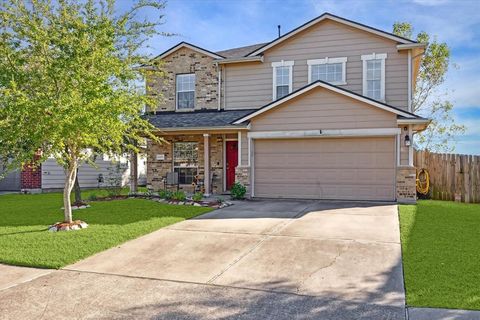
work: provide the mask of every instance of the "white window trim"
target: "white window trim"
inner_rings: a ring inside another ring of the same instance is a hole
[[[271,64],[273,71],[273,84],[272,99],[273,101],[277,100],[276,97],[277,93],[276,68],[277,67],[289,67],[289,93],[291,93],[293,88],[293,71],[294,61],[282,61],[284,60],[277,62],[272,62]]]
[[[307,60],[308,70],[308,83],[312,82],[311,74],[311,70],[313,65],[329,64],[338,63],[342,63],[342,81],[338,82],[329,82],[330,84],[337,85],[345,85],[347,84],[346,79],[346,67],[347,57],[343,57],[331,58],[327,57],[322,59],[317,59]]]
[[[180,74],[175,74],[175,100],[176,110],[184,111],[185,110],[192,110],[195,108],[196,102],[196,74],[194,73],[178,73]],[[181,92],[192,92],[190,91],[178,91],[177,82],[177,77],[183,75],[194,75],[195,79],[194,86],[193,94],[194,92],[194,107],[192,108],[183,108],[179,109],[178,106],[178,93]]]
[[[387,58],[387,53],[380,53],[382,54],[375,53],[371,53],[373,54],[362,55],[361,58],[363,66],[362,65],[363,71],[363,79],[362,83],[363,89],[363,94],[366,98],[367,96],[367,61],[372,60],[381,60],[381,69],[380,94],[381,96],[380,101],[384,102],[386,101],[385,96],[385,61]]]

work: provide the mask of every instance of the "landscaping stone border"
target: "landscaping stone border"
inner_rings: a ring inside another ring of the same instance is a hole
[[[184,201],[170,200],[159,198],[151,198],[152,201],[173,205],[177,205],[194,206],[208,207],[218,209],[226,207],[233,205],[233,203],[228,201],[221,202],[215,201],[200,201],[186,200]]]
[[[49,227],[47,231],[53,232],[64,231],[77,230],[84,229],[88,227],[88,224],[85,222],[80,220],[76,220],[71,223],[63,222],[57,222]]]

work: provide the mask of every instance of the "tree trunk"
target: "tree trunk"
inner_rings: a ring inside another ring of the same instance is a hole
[[[76,176],[74,184],[75,201],[74,203],[78,204],[82,203],[81,193],[81,189],[79,184],[78,171],[79,170],[77,167],[76,172]]]
[[[130,175],[131,173],[130,182],[130,193],[136,193],[138,190],[138,157],[137,153],[133,152],[131,153],[130,166]]]
[[[77,165],[78,164],[74,163],[70,165],[69,165],[67,169],[66,170],[66,175],[64,189],[63,193],[64,211],[64,222],[69,223],[73,222],[72,217],[72,211],[70,197],[74,184],[77,174]]]

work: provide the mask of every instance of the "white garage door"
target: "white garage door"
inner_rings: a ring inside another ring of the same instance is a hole
[[[334,199],[359,200],[395,200],[395,141],[393,137],[365,138],[289,139],[256,140],[254,148],[254,197],[291,198]]]

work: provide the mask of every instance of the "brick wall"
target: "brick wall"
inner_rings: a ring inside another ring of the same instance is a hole
[[[195,89],[195,109],[216,109],[218,106],[217,93],[218,89],[217,68],[213,62],[213,58],[188,48],[182,48],[163,58],[161,67],[164,72],[164,75],[153,75],[147,76],[147,94],[152,95],[162,94],[162,100],[156,108],[152,108],[147,111],[175,111],[176,107],[176,74],[195,73],[196,80]]]
[[[40,189],[42,181],[41,180],[42,175],[41,172],[41,164],[37,167],[29,165],[25,165],[21,173],[21,189]]]
[[[415,203],[417,198],[416,197],[416,171],[415,167],[398,167],[396,175],[397,180],[396,185],[397,198],[397,202],[404,203]]]

